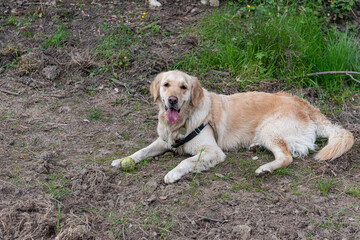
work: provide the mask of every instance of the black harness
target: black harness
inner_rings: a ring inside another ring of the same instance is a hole
[[[176,140],[174,144],[170,145],[174,148],[176,148],[188,142],[198,135],[203,130],[207,124],[208,123],[203,123],[193,131],[183,139]]]

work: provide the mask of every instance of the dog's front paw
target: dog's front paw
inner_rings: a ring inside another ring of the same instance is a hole
[[[264,175],[268,173],[272,173],[272,168],[267,164],[261,166],[255,171],[256,175]]]
[[[173,183],[181,178],[184,174],[178,169],[174,168],[176,169],[174,169],[167,173],[165,177],[164,178],[164,182],[167,184]]]
[[[118,159],[113,161],[112,161],[111,165],[115,167],[119,167],[122,160],[123,159]]]

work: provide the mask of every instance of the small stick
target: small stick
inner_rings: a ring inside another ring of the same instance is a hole
[[[3,89],[0,88],[0,91],[8,94],[14,95],[18,95],[21,93],[18,93],[10,91]]]
[[[328,71],[326,72],[319,72],[311,73],[303,75],[303,77],[310,76],[315,76],[331,74],[344,74],[348,76],[353,80],[359,83],[360,83],[360,81],[354,78],[351,74],[360,75],[360,72],[348,71]],[[293,77],[290,78],[300,78],[295,76]]]
[[[210,218],[211,217],[201,216],[199,214],[200,220],[205,220],[210,221],[224,223],[229,221],[227,220],[222,220]]]
[[[220,76],[228,76],[231,74],[228,72],[221,71],[215,70],[211,70],[209,71]]]
[[[345,74],[348,76],[353,80],[359,83],[360,83],[360,81],[356,79],[351,75],[347,73]]]
[[[351,74],[358,75],[360,75],[360,72],[348,71],[328,71],[324,72],[320,72],[310,73],[299,76],[294,76],[288,77],[288,78],[293,79],[304,77],[313,76],[325,75],[332,74],[344,74],[348,76],[353,80],[359,83],[360,83],[360,80],[355,79]],[[275,79],[277,80],[280,81],[282,80],[285,80],[286,78]],[[267,79],[270,80],[272,79]]]
[[[111,80],[116,84],[122,86],[122,87],[126,87],[126,84],[116,79],[112,78]]]

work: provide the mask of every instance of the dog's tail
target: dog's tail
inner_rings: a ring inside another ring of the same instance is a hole
[[[315,157],[316,160],[326,160],[333,159],[337,158],[347,151],[353,146],[354,142],[354,138],[351,132],[345,129],[340,126],[332,124],[319,110],[314,108],[311,115],[312,120],[314,121],[317,127],[317,135],[321,137],[328,138],[328,142],[326,146],[317,153]]]

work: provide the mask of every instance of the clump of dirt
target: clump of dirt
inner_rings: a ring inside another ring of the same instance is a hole
[[[52,238],[56,236],[56,228],[54,223],[56,222],[56,216],[54,216],[54,209],[52,209],[53,205],[49,199],[40,198],[35,200],[31,199],[27,200],[25,196],[19,201],[9,201],[2,204],[0,214],[0,221],[1,223],[0,228],[1,234],[4,239],[26,239],[30,237],[37,239],[46,238]]]

